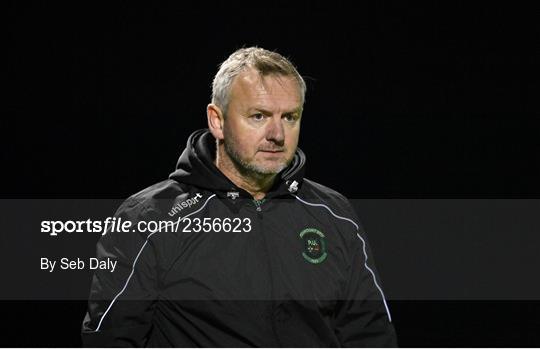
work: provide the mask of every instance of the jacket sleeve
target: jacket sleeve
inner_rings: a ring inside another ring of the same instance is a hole
[[[394,327],[391,321],[391,316],[374,262],[366,235],[352,208],[348,203],[347,213],[356,224],[351,224],[353,238],[349,247],[350,263],[348,267],[349,277],[345,291],[337,309],[336,324],[336,334],[342,346],[347,347],[397,347],[397,341]]]
[[[125,232],[109,231],[101,237],[97,245],[97,258],[101,261],[109,260],[117,263],[114,271],[97,269],[92,279],[87,312],[82,325],[82,336],[83,346],[96,347],[143,347],[152,328],[152,318],[157,292],[156,261],[154,247],[150,234],[135,231]],[[118,210],[115,217],[124,221],[131,221],[133,227],[146,216],[144,207],[128,200]]]

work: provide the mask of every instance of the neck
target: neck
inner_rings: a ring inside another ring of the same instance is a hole
[[[252,195],[254,199],[259,200],[263,199],[272,186],[275,180],[276,174],[264,175],[259,173],[255,173],[251,171],[247,171],[231,160],[229,156],[226,154],[223,146],[218,145],[217,155],[215,162],[217,168],[238,187],[243,189]]]

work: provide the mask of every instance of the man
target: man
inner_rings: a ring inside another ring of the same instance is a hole
[[[269,347],[362,346],[396,346],[396,341],[389,311],[375,271],[365,235],[348,200],[337,192],[304,178],[305,154],[297,148],[306,85],[292,64],[279,54],[254,47],[237,50],[223,63],[213,81],[213,99],[207,108],[208,130],[199,130],[192,134],[170,178],[131,196],[117,211],[117,216],[136,222],[155,220],[177,222],[174,230],[164,229],[154,232],[106,233],[97,245],[99,259],[113,259],[119,262],[115,272],[97,271],[93,279],[88,312],[83,324],[83,342],[91,346],[221,346],[232,347],[255,346]]]

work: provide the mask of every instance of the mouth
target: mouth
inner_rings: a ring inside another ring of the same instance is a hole
[[[285,152],[285,149],[281,148],[273,149],[263,149],[265,148],[257,150],[260,152],[269,153],[281,153]]]
[[[285,151],[283,150],[259,150],[260,152],[269,153],[281,153]]]

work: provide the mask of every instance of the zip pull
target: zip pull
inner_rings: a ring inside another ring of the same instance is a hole
[[[254,199],[253,201],[255,205],[256,209],[256,211],[261,212],[262,210],[261,206],[265,200],[266,199],[258,200]]]

